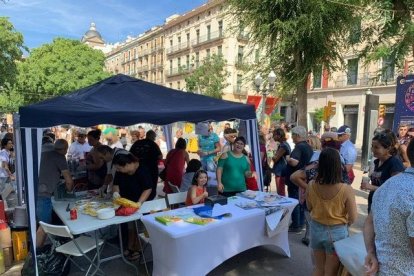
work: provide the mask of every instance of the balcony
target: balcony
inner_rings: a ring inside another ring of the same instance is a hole
[[[240,32],[237,37],[238,41],[241,41],[248,42],[250,37],[248,36],[250,35],[244,32]]]
[[[211,32],[211,33],[206,35],[200,36],[196,39],[192,40],[192,46],[195,47],[200,46],[204,44],[222,39],[224,36],[223,37],[223,32],[215,31],[217,32]]]
[[[235,61],[235,65],[236,69],[243,71],[248,71],[252,68],[250,68],[250,64],[243,60],[243,58],[236,57]]]
[[[233,93],[234,95],[243,96],[247,96],[248,92],[249,89],[247,87],[243,87],[238,85],[233,87]]]
[[[168,54],[166,55],[169,55],[180,52],[181,51],[188,50],[190,45],[190,43],[188,42],[184,42],[186,43],[182,43],[171,47],[167,49],[166,53]]]
[[[341,88],[358,87],[371,86],[394,85],[396,80],[397,76],[387,78],[387,79],[383,78],[375,72],[373,73],[365,72],[367,73],[362,73],[352,77],[345,73],[340,74],[336,74],[329,78],[331,79],[328,84],[328,89]]]
[[[185,66],[180,66],[182,67],[171,68],[166,72],[166,76],[169,77],[177,76],[180,75],[189,73],[191,70]]]

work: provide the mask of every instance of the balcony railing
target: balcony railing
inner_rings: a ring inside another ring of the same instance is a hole
[[[177,45],[171,47],[166,50],[167,54],[171,54],[181,51],[189,49],[190,45],[190,43],[188,42],[183,42],[185,43],[181,43]]]
[[[351,76],[345,73],[333,75],[328,83],[328,88],[341,88],[361,86],[389,85],[394,84],[397,76],[389,77],[386,79],[376,73],[372,73],[366,72],[368,73],[362,73],[355,76]],[[314,87],[317,88],[319,87]]]
[[[191,69],[184,66],[181,67],[171,68],[166,72],[166,76],[169,77],[188,73],[192,70]]]
[[[234,86],[233,89],[233,94],[237,95],[246,96],[248,93],[249,89],[246,87],[238,86]]]
[[[248,41],[250,37],[249,38],[249,34],[244,32],[240,32],[237,37],[238,40],[247,41]]]
[[[218,40],[223,38],[223,32],[217,31],[215,32],[211,32],[211,33],[206,35],[200,36],[196,39],[192,40],[192,46],[198,46],[202,44]]]

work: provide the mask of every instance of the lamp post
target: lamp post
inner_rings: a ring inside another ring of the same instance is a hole
[[[256,89],[257,93],[261,93],[262,95],[262,108],[261,117],[260,121],[263,122],[264,121],[264,117],[266,104],[266,97],[270,94],[268,93],[273,91],[276,80],[276,75],[273,70],[269,73],[268,78],[268,88],[264,87],[261,89],[262,84],[263,80],[259,73],[255,76],[254,82]]]

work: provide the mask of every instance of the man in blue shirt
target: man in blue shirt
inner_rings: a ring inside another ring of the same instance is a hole
[[[341,143],[340,153],[343,158],[345,162],[345,166],[347,170],[350,181],[352,183],[355,177],[353,170],[353,166],[356,161],[357,157],[357,152],[355,146],[350,140],[351,132],[351,128],[346,125],[342,125],[338,130],[338,139]]]

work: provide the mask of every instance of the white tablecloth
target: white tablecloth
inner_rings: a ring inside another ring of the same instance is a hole
[[[197,276],[206,274],[226,260],[239,253],[251,248],[262,245],[274,245],[280,247],[290,258],[290,252],[288,240],[288,229],[291,213],[298,202],[292,198],[290,203],[284,205],[288,211],[277,227],[277,233],[271,237],[267,236],[264,210],[260,209],[244,210],[234,205],[234,201],[229,200],[228,209],[231,213],[231,217],[222,219],[203,226],[181,222],[176,223],[166,226],[156,221],[154,217],[166,214],[174,214],[187,211],[184,208],[155,214],[146,215],[141,218],[149,233],[153,254],[153,275]]]

